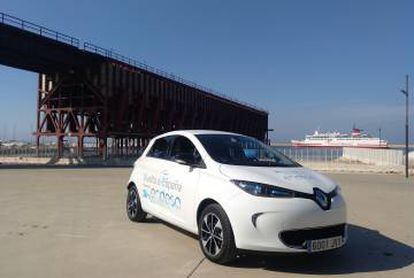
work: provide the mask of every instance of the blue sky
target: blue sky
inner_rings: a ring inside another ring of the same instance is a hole
[[[403,142],[404,122],[404,97],[398,90],[404,85],[404,75],[408,73],[414,78],[414,1],[338,1],[328,0],[298,1],[294,0],[276,1],[156,1],[79,1],[41,1],[0,0],[0,11],[11,14],[94,43],[120,52],[220,91],[232,97],[255,104],[269,111],[270,128],[277,130],[272,134],[273,140],[282,141],[301,137],[315,129],[348,131],[355,124],[376,136],[378,128],[382,126],[384,136],[394,142]],[[0,138],[9,137],[28,138],[29,130],[34,128],[37,74],[0,66]]]

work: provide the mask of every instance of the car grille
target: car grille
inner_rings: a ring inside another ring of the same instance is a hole
[[[302,248],[304,247],[304,243],[309,240],[321,239],[339,236],[345,236],[345,230],[346,224],[342,224],[338,225],[325,227],[315,228],[296,230],[284,231],[280,233],[280,238],[284,244],[291,247]]]

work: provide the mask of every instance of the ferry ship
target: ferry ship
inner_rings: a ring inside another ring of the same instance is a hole
[[[313,135],[306,135],[304,140],[291,140],[292,146],[299,147],[345,147],[368,148],[388,148],[388,143],[387,141],[377,137],[371,137],[369,134],[362,132],[362,130],[354,127],[351,134],[346,134],[338,132],[332,132],[320,133],[319,131],[315,131]]]

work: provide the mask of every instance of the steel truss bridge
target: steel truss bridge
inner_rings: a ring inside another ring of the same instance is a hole
[[[108,140],[111,140],[112,151],[122,154],[131,149],[135,150],[144,147],[152,137],[163,132],[179,129],[211,129],[236,132],[265,140],[268,127],[268,113],[263,110],[227,97],[211,90],[111,51],[87,42],[81,43],[79,39],[0,12],[0,64],[38,73],[37,122],[35,133],[38,149],[41,136],[54,136],[57,141],[58,156],[62,155],[65,137],[77,137],[77,151],[79,156],[83,155],[85,137],[97,138],[97,152],[105,159],[108,151]]]

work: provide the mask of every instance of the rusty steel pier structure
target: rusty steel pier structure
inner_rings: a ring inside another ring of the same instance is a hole
[[[77,151],[79,156],[83,155],[85,138],[89,137],[96,138],[97,154],[106,159],[109,149],[113,153],[124,154],[133,152],[145,146],[152,137],[163,132],[179,129],[211,129],[236,132],[265,140],[268,127],[268,113],[263,110],[227,97],[173,75],[87,42],[81,43],[78,39],[0,12],[0,64],[35,72],[39,75],[37,98],[37,127],[35,133],[38,147],[41,136],[54,136],[57,141],[58,157],[63,154],[64,139],[68,137],[77,138]]]

